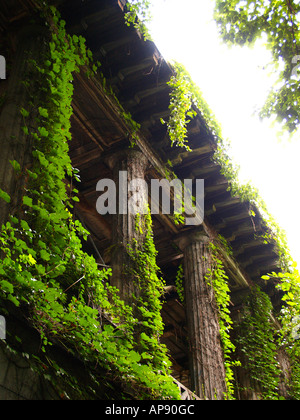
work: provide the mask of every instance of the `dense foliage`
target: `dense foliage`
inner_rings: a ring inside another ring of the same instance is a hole
[[[216,0],[215,18],[222,38],[227,44],[252,45],[259,38],[263,37],[268,48],[273,54],[273,69],[279,69],[278,81],[270,93],[265,105],[260,113],[262,117],[268,117],[275,115],[278,121],[291,133],[296,131],[299,127],[300,123],[299,119],[300,107],[299,95],[300,81],[299,72],[300,48],[299,44],[300,38],[299,26],[300,22],[300,3],[296,0],[283,0],[269,1],[261,0],[257,1],[247,0]]]
[[[158,371],[167,372],[171,365],[167,355],[167,348],[159,342],[164,330],[164,325],[162,321],[161,314],[163,302],[162,297],[164,290],[165,283],[159,274],[160,270],[156,262],[157,253],[154,242],[152,227],[152,219],[149,208],[148,214],[144,216],[136,215],[136,230],[141,234],[145,236],[142,244],[135,240],[128,247],[128,251],[130,259],[129,267],[127,267],[127,273],[130,277],[138,292],[137,296],[133,296],[133,312],[138,321],[133,327],[135,339],[140,353],[144,359],[152,361],[153,365],[157,366]]]
[[[189,88],[189,82],[183,73],[175,67],[175,73],[167,84],[171,87],[169,111],[170,109],[170,117],[167,124],[169,137],[173,147],[175,145],[184,148],[188,151],[192,151],[191,150],[188,144],[187,133],[187,126],[190,120],[195,116],[195,112],[192,108],[192,94]],[[166,123],[162,118],[162,125]]]
[[[290,272],[280,273],[273,272],[268,275],[263,277],[264,280],[275,282],[277,289],[281,292],[283,305],[278,318],[280,322],[281,326],[278,338],[278,345],[282,348],[284,348],[289,357],[291,365],[290,394],[294,399],[299,400],[300,396],[300,336],[299,332],[300,328],[300,274],[294,263],[294,266]]]
[[[198,86],[194,83],[191,77],[183,65],[178,63],[173,63],[174,74],[169,81],[169,86],[171,87],[170,100],[170,116],[167,122],[163,120],[161,122],[167,125],[169,136],[172,146],[180,147],[190,152],[192,151],[188,141],[188,125],[193,118],[199,113],[204,120],[209,131],[215,140],[217,146],[212,158],[215,163],[219,165],[221,174],[225,176],[228,182],[228,189],[233,197],[237,197],[249,206],[249,217],[253,219],[258,211],[263,220],[265,231],[263,239],[266,243],[275,243],[277,248],[280,259],[280,267],[284,270],[288,270],[290,266],[291,258],[285,233],[268,210],[266,204],[259,194],[258,190],[251,183],[243,184],[239,181],[239,168],[232,160],[230,156],[230,143],[223,140],[221,128],[209,106],[203,97],[202,93]]]
[[[11,162],[18,176],[25,180],[21,209],[12,214],[0,233],[0,303],[5,307],[7,302],[25,310],[28,319],[40,335],[44,353],[50,345],[60,343],[73,355],[80,355],[86,365],[100,366],[119,376],[119,382],[136,386],[136,396],[147,398],[179,398],[178,390],[170,377],[170,365],[166,349],[159,341],[163,328],[161,316],[161,297],[164,285],[158,270],[150,215],[146,216],[144,225],[136,224],[145,234],[144,244],[132,243],[127,250],[131,259],[131,275],[142,291],[132,308],[125,305],[109,282],[111,269],[100,270],[94,259],[82,251],[82,241],[87,239],[88,233],[74,216],[73,208],[77,191],[72,188],[72,180],[77,177],[68,155],[68,143],[71,139],[70,129],[73,73],[84,69],[95,75],[96,67],[82,37],[70,36],[65,32],[65,25],[54,8],[43,8],[43,15],[50,34],[43,46],[42,60],[30,59],[24,85],[31,96],[28,106],[20,110],[24,118],[23,130],[32,145],[32,167],[23,167],[16,161]],[[261,399],[278,399],[278,379],[280,374],[276,356],[279,347],[284,347],[290,356],[292,373],[291,396],[300,399],[300,350],[298,336],[300,313],[300,275],[296,269],[284,273],[273,273],[263,279],[278,281],[278,289],[282,292],[284,305],[280,317],[282,328],[280,335],[272,322],[272,306],[268,297],[257,288],[253,289],[246,302],[239,328],[238,344],[247,357],[246,366],[254,381],[260,385]],[[297,129],[299,108],[298,95],[299,81],[289,76],[294,55],[297,51],[298,33],[296,29],[299,6],[288,0],[278,2],[229,1],[217,1],[217,19],[225,40],[234,43],[250,43],[263,33],[269,32],[268,40],[276,60],[282,59],[286,67],[280,76],[284,84],[272,93],[264,111],[265,115],[277,114],[291,132]],[[197,112],[201,113],[219,145],[214,157],[228,181],[231,192],[249,204],[249,216],[254,218],[257,203],[265,210],[255,190],[248,186],[242,188],[237,181],[237,175],[221,139],[221,132],[199,90],[181,64],[174,64],[174,74],[169,83],[172,89],[170,101],[170,119],[167,123],[171,143],[190,151],[187,139],[187,125]],[[233,398],[233,366],[232,357],[235,347],[231,342],[230,291],[224,265],[218,253],[219,244],[211,244],[212,269],[207,273],[206,281],[214,290],[220,326],[226,372],[227,398]],[[146,18],[150,2],[133,0],[127,5],[126,20],[128,24],[133,24],[146,35],[145,26],[140,24],[136,17]],[[290,268],[285,241],[275,224],[264,239],[269,242],[276,236],[283,268]],[[96,391],[96,383],[102,379],[90,373],[91,384],[89,389],[81,389],[75,378],[67,378],[69,385],[84,397],[91,397]],[[179,297],[184,303],[183,266],[179,267],[176,282]],[[139,127],[123,109],[119,111],[135,134]],[[7,192],[0,190],[0,198],[8,203],[11,199]],[[60,368],[56,367],[56,376],[68,376]],[[56,377],[50,380],[57,386]],[[70,181],[66,189],[65,179]]]
[[[279,399],[278,390],[280,371],[276,357],[279,348],[287,349],[291,361],[292,377],[290,385],[290,393],[294,398],[299,399],[299,355],[298,342],[294,340],[299,328],[299,273],[293,269],[285,235],[267,209],[257,190],[249,184],[241,185],[238,180],[238,168],[231,162],[227,144],[223,141],[220,129],[201,94],[182,65],[174,63],[174,73],[169,83],[171,88],[170,101],[170,120],[161,122],[167,125],[171,144],[191,151],[188,141],[188,124],[194,117],[200,111],[217,142],[218,147],[212,160],[220,165],[222,174],[227,178],[232,195],[237,196],[249,206],[249,215],[255,228],[254,219],[258,210],[260,211],[265,232],[263,242],[276,244],[281,267],[285,272],[264,277],[278,279],[278,288],[283,294],[283,307],[280,319],[282,327],[280,334],[275,327],[272,312],[273,308],[270,299],[256,287],[252,290],[245,304],[245,308],[239,328],[239,344],[247,357],[246,365],[257,391],[258,386],[261,399]],[[216,0],[215,18],[223,40],[229,44],[252,45],[260,37],[265,38],[267,47],[273,52],[273,71],[279,68],[278,82],[274,87],[260,115],[266,117],[276,116],[277,120],[291,133],[295,132],[299,126],[299,68],[297,64],[300,59],[299,40],[300,2],[289,0],[267,1],[237,0]],[[230,355],[235,349],[230,340],[229,332],[232,326],[228,309],[229,291],[226,287],[226,275],[214,244],[212,251],[213,267],[206,279],[214,288],[218,307],[221,332],[227,369],[227,378],[230,398],[233,392]],[[176,283],[182,302],[182,265],[178,272]]]
[[[4,309],[7,300],[23,310],[30,322],[40,334],[44,353],[53,343],[59,343],[72,354],[79,355],[86,365],[99,366],[106,369],[108,376],[117,371],[118,381],[123,384],[135,384],[131,391],[141,398],[179,398],[179,392],[170,375],[168,358],[164,347],[159,344],[160,328],[156,328],[161,321],[157,295],[162,291],[156,285],[150,288],[151,280],[147,286],[151,292],[144,295],[138,319],[130,308],[118,297],[118,291],[109,285],[111,270],[101,270],[94,259],[83,252],[81,242],[87,239],[88,233],[74,216],[73,207],[77,191],[72,188],[72,181],[76,176],[68,154],[69,148],[73,90],[73,72],[88,70],[90,75],[97,69],[92,62],[92,55],[86,48],[84,38],[75,36],[71,37],[65,32],[65,22],[61,21],[55,7],[48,8],[41,2],[42,15],[49,29],[49,36],[44,43],[44,52],[40,60],[30,58],[27,77],[23,82],[30,97],[27,107],[20,110],[24,118],[23,131],[32,147],[32,164],[30,168],[22,166],[16,161],[11,162],[18,175],[26,180],[21,207],[1,229],[0,240],[2,258],[0,262],[0,293],[1,305]],[[100,380],[95,369],[90,374],[90,388],[82,388],[73,377],[67,379],[80,396],[87,398],[96,397],[97,384]],[[145,249],[153,270],[155,254],[151,240],[151,226],[148,222]],[[142,321],[145,329],[137,344],[135,330]],[[155,320],[154,328],[145,328],[146,320]],[[6,192],[1,191],[1,198],[9,203],[10,197]],[[132,257],[143,258],[143,250],[139,249]],[[55,369],[55,375],[61,375],[61,369]],[[51,381],[56,384],[55,377],[50,377]],[[70,183],[66,187],[66,178]],[[67,190],[72,191],[68,197]]]
[[[234,393],[234,379],[233,366],[239,365],[239,361],[233,361],[232,356],[235,350],[235,346],[232,342],[230,334],[233,322],[232,321],[230,311],[230,291],[228,282],[229,278],[226,274],[224,265],[219,255],[219,247],[221,246],[220,241],[216,241],[216,243],[210,243],[211,257],[211,267],[206,275],[205,279],[208,285],[213,288],[218,313],[218,317],[220,328],[220,335],[223,352],[226,377],[226,387],[227,391],[225,397],[227,399],[233,399]]]
[[[300,125],[299,118],[299,89],[300,77],[299,73],[300,63],[299,31],[300,17],[300,3],[296,0],[285,0],[267,1],[261,0],[257,1],[249,0],[215,0],[215,18],[221,38],[229,45],[253,45],[257,39],[264,38],[267,47],[272,53],[274,62],[270,63],[273,72],[278,71],[278,80],[270,93],[265,105],[260,112],[260,116],[264,118],[275,116],[278,122],[291,133],[295,132]],[[126,22],[133,25],[143,33],[146,39],[150,37],[146,25],[150,18],[150,10],[151,0],[130,0],[127,7]]]
[[[198,86],[194,83],[189,73],[182,64],[175,62],[171,65],[174,73],[168,84],[171,88],[169,109],[170,111],[170,116],[168,121],[161,120],[162,124],[167,124],[169,137],[171,142],[171,145],[181,147],[188,151],[192,151],[188,143],[188,125],[193,118],[199,113],[201,114],[205,121],[209,130],[214,136],[219,137],[221,136],[221,129],[207,103],[204,99],[201,91]]]
[[[280,368],[276,358],[277,354],[276,331],[275,325],[271,318],[273,309],[272,304],[268,296],[255,286],[251,291],[244,303],[243,307],[242,316],[238,329],[237,342],[244,356],[245,361],[242,365],[250,375],[252,388],[261,399],[266,400],[279,400],[278,390],[280,373]]]
[[[275,322],[274,313],[275,311],[269,297],[257,286],[252,288],[251,292],[244,302],[241,319],[235,327],[237,332],[236,337],[237,345],[244,355],[243,360],[243,366],[250,375],[252,388],[261,399],[274,400],[283,399],[279,392],[279,385],[282,367],[278,364],[278,353],[283,351],[288,358],[290,364],[286,372],[284,381],[289,397],[298,401],[300,397],[300,344],[299,340],[300,318],[300,273],[295,267],[291,273],[273,273],[263,276],[263,280],[275,282],[277,288],[281,294],[282,306]]]
[[[147,40],[151,38],[147,27],[147,23],[150,19],[150,11],[151,0],[129,0],[126,4],[125,22],[128,26],[133,25],[142,35],[145,40]]]
[[[291,132],[297,130],[299,113],[299,78],[297,72],[299,66],[295,65],[300,58],[298,54],[299,32],[299,17],[300,5],[290,0],[282,0],[274,2],[235,0],[231,1],[216,0],[216,7],[215,16],[221,35],[225,42],[240,44],[253,44],[257,38],[265,34],[268,40],[267,44],[274,54],[274,62],[278,64],[282,61],[286,68],[281,72],[278,84],[270,94],[269,100],[262,111],[262,115],[276,114],[278,118]],[[265,233],[263,238],[266,243],[275,243],[278,251],[282,270],[289,270],[292,258],[289,251],[285,232],[281,228],[268,210],[264,201],[260,196],[258,191],[251,183],[243,184],[239,181],[239,168],[233,162],[230,156],[230,144],[222,138],[221,128],[204,98],[200,90],[182,64],[172,63],[174,73],[169,82],[171,88],[170,99],[170,116],[168,121],[161,120],[162,124],[167,124],[169,137],[172,145],[191,151],[188,139],[188,124],[199,112],[204,119],[210,132],[215,138],[217,145],[213,158],[214,162],[220,165],[221,173],[227,178],[232,196],[238,197],[249,206],[249,216],[253,219],[259,211],[264,223]],[[136,17],[139,9],[149,11],[149,1],[137,1]]]

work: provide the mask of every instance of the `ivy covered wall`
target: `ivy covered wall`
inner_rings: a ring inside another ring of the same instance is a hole
[[[38,361],[44,368],[43,374],[57,387],[61,387],[62,377],[78,396],[93,398],[104,397],[97,394],[103,373],[119,384],[120,389],[132,386],[132,396],[142,398],[179,398],[179,390],[170,377],[170,366],[165,347],[159,343],[160,329],[155,328],[160,322],[160,304],[153,293],[144,295],[138,316],[120,298],[117,290],[109,285],[110,269],[100,270],[94,259],[82,251],[81,241],[86,240],[88,233],[74,217],[73,210],[77,191],[71,188],[72,180],[76,177],[68,153],[68,144],[71,139],[70,129],[71,105],[73,93],[73,73],[81,71],[87,72],[86,78],[97,72],[90,52],[86,49],[84,39],[76,36],[70,37],[65,30],[65,22],[61,20],[55,8],[46,6],[41,2],[41,18],[38,23],[42,34],[39,39],[39,55],[34,54],[35,49],[29,48],[26,53],[26,71],[18,82],[22,87],[26,99],[18,111],[23,120],[22,131],[28,159],[24,159],[19,149],[19,158],[9,160],[14,172],[14,179],[20,179],[22,187],[16,203],[11,189],[0,191],[1,200],[7,203],[9,215],[1,230],[0,294],[2,311],[9,317],[11,304],[16,308],[12,311],[24,315],[27,321],[40,335],[41,345],[41,354],[26,354],[29,360]],[[89,389],[80,386],[79,380],[47,357],[49,349],[56,346],[66,349],[68,353],[81,360],[89,374]],[[145,249],[133,251],[132,258],[143,258],[143,251],[149,255],[153,276],[148,279],[147,290],[151,281],[158,282],[155,272],[155,250],[152,237],[151,222],[149,218],[146,229]],[[155,321],[136,336],[137,326],[151,318]],[[8,344],[17,342],[19,337],[11,337],[8,330]],[[158,295],[162,289],[154,282],[153,289]],[[55,363],[54,376],[48,373]],[[137,273],[141,285],[143,273]]]
[[[26,48],[21,47],[10,74],[16,88],[6,93],[15,101],[3,101],[0,118],[5,119],[8,112],[15,115],[5,135],[12,141],[3,141],[2,166],[3,178],[7,180],[0,191],[1,207],[0,260],[0,307],[8,322],[8,338],[6,344],[1,343],[1,355],[6,354],[4,364],[21,356],[30,370],[36,372],[33,381],[42,382],[50,397],[72,399],[126,398],[179,399],[179,392],[171,377],[171,365],[166,347],[159,342],[163,332],[161,313],[164,285],[157,264],[151,217],[147,216],[142,224],[137,217],[136,228],[144,232],[144,243],[133,242],[128,249],[131,270],[130,274],[141,289],[141,295],[136,297],[135,308],[126,305],[110,282],[111,270],[99,268],[94,258],[82,251],[82,243],[88,238],[88,233],[74,215],[74,205],[78,200],[73,183],[79,176],[72,166],[69,153],[74,74],[80,72],[87,77],[98,77],[105,87],[104,81],[82,37],[68,35],[56,9],[39,2],[39,15],[33,30],[18,36],[28,40]],[[233,322],[229,280],[224,261],[219,250],[227,242],[219,238],[210,245],[210,268],[205,276],[206,288],[214,299],[213,306],[218,317],[226,377],[226,399],[242,399],[246,396],[261,399],[281,399],[284,393],[280,390],[283,372],[278,356],[283,350],[289,357],[288,373],[283,378],[286,398],[299,399],[299,351],[296,330],[300,312],[299,273],[290,263],[284,248],[284,240],[278,242],[284,273],[271,273],[262,281],[275,283],[282,298],[283,310],[276,314],[269,298],[258,287],[251,290],[247,300],[241,305],[241,316],[237,322]],[[215,136],[219,134],[218,127],[213,121],[186,73],[178,64],[169,85],[172,89],[170,101],[170,119],[167,123],[171,143],[189,151],[185,127],[195,115],[196,105],[207,117]],[[253,214],[256,196],[252,190],[238,188],[225,151],[220,145],[214,157],[229,180],[232,193],[240,196],[242,201],[249,202],[249,215]],[[132,128],[132,146],[136,139],[138,126],[114,98],[122,116]],[[176,283],[178,296],[184,303],[184,266],[178,272]],[[279,319],[279,327],[274,325],[274,314]],[[111,91],[106,87],[106,95],[112,95]],[[17,326],[22,324],[25,335]],[[30,346],[27,339],[34,336]]]

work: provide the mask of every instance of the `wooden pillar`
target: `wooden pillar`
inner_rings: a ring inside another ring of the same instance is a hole
[[[18,210],[18,206],[22,192],[22,186],[19,181],[17,175],[10,162],[14,160],[18,162],[23,170],[30,160],[31,150],[30,151],[29,137],[23,132],[24,121],[21,112],[22,108],[28,109],[29,95],[23,82],[26,81],[29,59],[32,58],[38,61],[42,54],[44,42],[44,30],[33,25],[24,29],[18,34],[17,41],[18,44],[13,65],[7,83],[8,83],[5,100],[0,116],[0,188],[12,197],[9,205],[4,200],[0,199],[0,226],[6,222],[9,214],[13,214]]]
[[[112,216],[112,242],[113,246],[111,266],[113,271],[112,278],[112,284],[119,289],[121,298],[128,304],[132,304],[132,295],[139,296],[139,288],[135,283],[130,273],[131,263],[127,247],[138,246],[144,242],[145,234],[143,227],[144,216],[148,210],[148,188],[145,179],[145,171],[149,162],[141,151],[130,149],[116,154],[109,159],[110,166],[113,170],[113,174],[118,198],[117,203],[116,214]]]
[[[224,359],[220,339],[218,316],[213,289],[206,284],[205,276],[211,265],[211,260],[209,246],[209,239],[204,232],[195,232],[190,232],[180,239],[179,246],[184,250],[185,284],[186,311],[189,340],[191,385],[191,389],[201,398],[209,400],[222,400],[226,391]]]

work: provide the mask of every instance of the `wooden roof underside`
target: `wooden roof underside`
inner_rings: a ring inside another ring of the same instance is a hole
[[[244,203],[237,197],[233,198],[228,190],[228,182],[221,174],[219,166],[211,161],[216,147],[215,138],[209,131],[205,122],[200,113],[189,125],[188,135],[192,153],[176,148],[172,148],[166,132],[166,127],[161,124],[160,118],[168,118],[169,95],[170,89],[167,84],[172,74],[171,69],[152,42],[144,42],[134,29],[125,25],[121,2],[114,0],[64,1],[63,15],[67,21],[67,26],[70,32],[83,35],[97,60],[102,64],[101,69],[125,110],[131,114],[134,120],[141,124],[141,134],[161,162],[172,161],[174,171],[180,179],[205,179],[205,222],[215,231],[225,237],[233,250],[234,256],[247,277],[253,281],[259,280],[262,275],[278,267],[278,255],[272,245],[266,244],[260,236],[267,231],[258,212],[255,217],[249,216],[249,203]],[[126,140],[127,132],[119,133],[113,120],[102,119],[99,110],[101,97],[96,108],[97,94],[92,92],[93,102],[86,98],[83,100],[91,106],[83,112],[86,124],[96,137],[95,148],[97,156],[91,150],[87,150],[87,155],[82,168],[82,176],[85,180],[85,194],[94,205],[96,180],[99,180],[97,166],[101,160],[101,146],[105,152],[118,149]],[[155,231],[161,263],[166,261],[164,255],[170,256],[170,239],[179,229],[166,223],[160,219]],[[77,153],[76,163],[80,164],[79,151],[73,143],[71,152],[73,156]],[[79,101],[82,106],[83,91],[78,88],[75,101]],[[77,135],[74,128],[75,139],[87,147],[81,135]],[[77,110],[81,108],[75,103],[75,119]],[[100,146],[96,145],[97,140]]]
[[[69,32],[84,36],[95,57],[102,65],[101,69],[125,110],[131,114],[133,119],[141,125],[139,145],[150,159],[152,166],[147,176],[151,178],[162,176],[165,162],[172,161],[174,171],[179,178],[205,179],[205,224],[209,229],[225,237],[233,251],[233,257],[227,260],[233,303],[238,302],[241,292],[251,283],[260,282],[261,276],[278,268],[278,254],[274,245],[266,244],[262,236],[267,230],[257,210],[255,217],[249,216],[249,203],[243,203],[239,198],[231,196],[226,178],[221,173],[221,168],[211,160],[216,148],[216,140],[209,130],[200,112],[189,125],[189,145],[194,150],[190,154],[181,149],[171,147],[166,130],[159,120],[168,118],[169,97],[170,89],[167,84],[172,74],[172,70],[162,57],[153,42],[143,41],[135,29],[124,25],[123,0],[67,0],[58,2]],[[96,191],[96,184],[100,179],[113,177],[105,161],[105,157],[128,144],[129,128],[122,117],[114,100],[106,95],[99,81],[92,79],[88,80],[83,74],[76,76],[74,83],[75,93],[73,104],[72,131],[73,139],[70,145],[70,153],[74,167],[79,168],[82,182],[78,185],[81,201],[77,208],[77,214],[92,234],[92,239],[87,246],[87,250],[101,257],[109,264],[109,256],[105,254],[111,243],[111,222],[109,216],[101,217],[96,211],[96,201],[99,195]],[[163,340],[170,349],[178,379],[186,385],[188,368],[187,355],[188,351],[184,309],[175,293],[170,292],[163,310],[163,316],[166,327]],[[166,216],[153,217],[155,242],[158,252],[158,263],[166,277],[167,284],[173,285],[177,269],[182,253],[176,245],[174,238],[185,227],[178,227]],[[0,33],[10,31],[31,13],[34,0],[4,0],[0,13]]]

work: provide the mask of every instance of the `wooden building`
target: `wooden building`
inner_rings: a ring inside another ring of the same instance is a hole
[[[243,298],[253,285],[261,285],[276,305],[278,297],[273,283],[264,284],[260,277],[279,269],[279,254],[275,240],[265,240],[270,231],[259,211],[250,203],[231,193],[228,179],[223,175],[222,169],[213,158],[218,144],[216,136],[199,110],[188,126],[188,144],[193,151],[171,146],[166,127],[160,119],[168,120],[171,88],[168,83],[175,71],[164,59],[152,41],[145,41],[136,28],[125,24],[124,16],[125,0],[62,0],[54,2],[66,23],[68,33],[83,36],[95,59],[101,63],[101,71],[115,96],[108,94],[102,79],[94,75],[88,79],[82,71],[74,76],[71,127],[70,155],[73,167],[79,170],[81,181],[77,186],[79,201],[75,205],[76,215],[90,234],[90,239],[84,243],[84,250],[95,257],[98,263],[113,267],[113,285],[118,287],[124,300],[130,302],[130,297],[134,290],[129,278],[122,277],[122,265],[126,260],[126,246],[134,240],[141,241],[144,233],[137,233],[133,215],[100,215],[96,208],[99,192],[95,189],[100,179],[111,179],[118,182],[119,171],[128,171],[128,181],[137,178],[146,180],[149,186],[153,179],[166,179],[171,169],[178,179],[205,180],[205,219],[199,227],[175,223],[173,217],[161,213],[152,216],[154,240],[157,251],[157,263],[166,282],[165,302],[161,314],[165,327],[161,341],[167,346],[172,364],[172,376],[178,383],[185,398],[192,398],[192,390],[199,399],[223,399],[226,388],[224,363],[220,338],[218,317],[213,297],[207,289],[204,277],[210,268],[209,243],[222,235],[229,247],[220,245],[219,253],[229,279],[232,319],[238,318]],[[40,39],[41,29],[30,23],[37,14],[37,2],[33,0],[1,0],[0,15],[0,54],[7,59],[7,79],[0,81],[0,188],[10,194],[15,190],[17,181],[9,161],[26,159],[26,133],[22,132],[22,116],[20,112],[27,94],[18,83],[26,70],[26,48],[38,52],[43,48]],[[2,340],[0,351],[0,399],[59,398],[47,383],[27,368],[27,358],[14,354],[8,357]],[[7,327],[16,329],[30,347],[38,347],[39,336],[16,316],[7,317]],[[180,300],[174,284],[180,263],[184,265],[185,304]],[[62,349],[58,349],[59,356],[70,369],[85,370],[80,357],[71,359]],[[0,208],[0,220],[3,224],[8,218],[8,205],[3,201]],[[13,148],[6,143],[8,138],[19,139]],[[107,397],[117,398],[119,394],[114,390],[110,395],[105,390]],[[133,121],[139,124],[138,128],[131,126]],[[144,199],[148,199],[146,191],[142,192]],[[129,113],[133,120],[125,118]],[[256,398],[254,393],[248,398]]]

